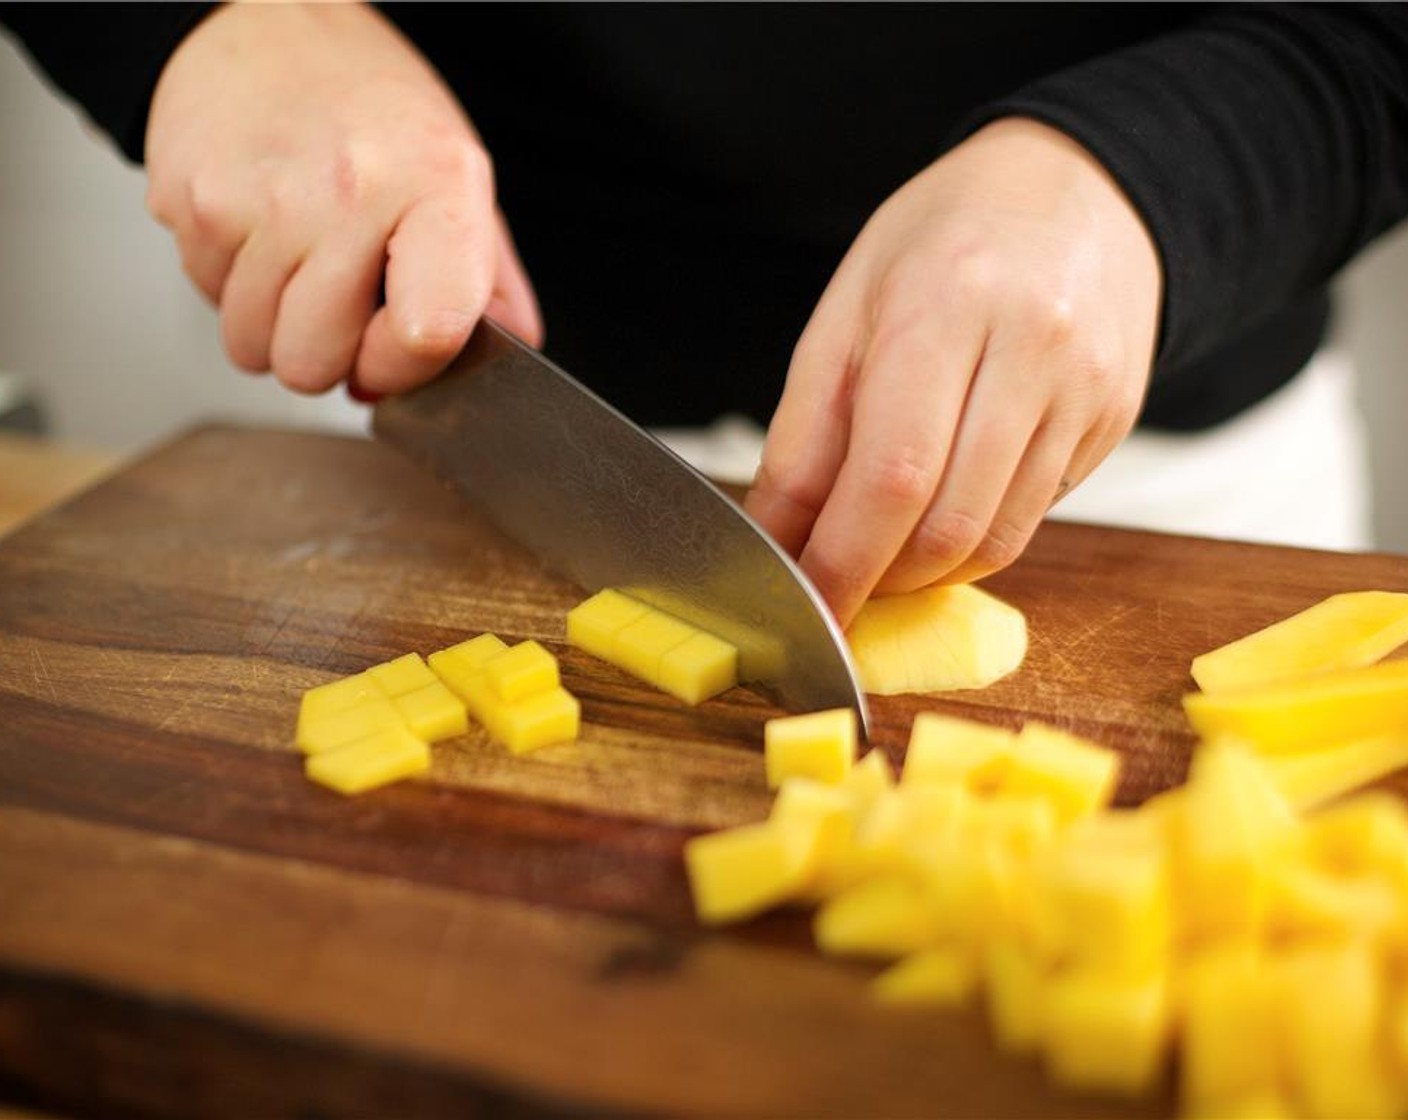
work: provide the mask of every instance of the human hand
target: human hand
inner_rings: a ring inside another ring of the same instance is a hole
[[[219,311],[224,344],[234,364],[256,373],[272,369],[281,382],[297,391],[317,394],[346,379],[354,393],[371,396],[397,392],[431,379],[460,350],[477,320],[487,313],[534,345],[541,345],[542,325],[536,300],[495,200],[491,161],[456,100],[421,55],[377,12],[361,5],[232,4],[217,11],[197,26],[170,58],[155,89],[146,138],[149,210],[176,235],[184,270]]]
[[[935,582],[971,582],[1015,560],[1053,502],[1087,475],[1129,431],[1137,416],[1150,371],[1162,300],[1162,273],[1157,251],[1137,212],[1101,165],[1070,137],[1034,121],[1010,117],[980,130],[903,186],[872,216],[840,265],[799,340],[746,508],[800,563],[844,625],[870,595],[908,591]]]

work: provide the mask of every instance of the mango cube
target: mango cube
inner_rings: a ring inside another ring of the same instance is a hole
[[[1351,877],[1329,872],[1302,859],[1287,856],[1273,861],[1266,875],[1266,930],[1269,937],[1284,941],[1315,939],[1371,939],[1389,934],[1404,923],[1404,905],[1402,897],[1387,880],[1375,877]]]
[[[976,960],[970,950],[940,945],[909,955],[887,969],[872,982],[872,992],[879,1002],[897,1005],[923,1005],[955,1008],[967,1003],[976,989],[978,977]]]
[[[972,585],[930,586],[904,594],[874,598],[864,604],[846,632],[865,691],[885,695],[985,687],[1016,669],[1024,658],[1027,646],[1026,620],[1020,611]]]
[[[813,850],[814,873],[821,873],[842,859],[853,843],[856,813],[852,799],[844,790],[805,778],[793,778],[785,781],[773,805],[769,819],[782,825],[814,830],[816,834]]]
[[[709,633],[698,631],[662,655],[656,684],[664,691],[691,705],[696,705],[733,687],[738,680],[738,652],[736,647]]]
[[[1141,1096],[1153,1088],[1161,1075],[1169,1030],[1168,982],[1162,969],[1140,979],[1118,976],[1096,969],[1067,969],[1049,978],[1044,988],[1042,1046],[1048,1072],[1056,1083],[1073,1089],[1106,1091],[1128,1096]]]
[[[1260,950],[1247,943],[1228,942],[1198,952],[1185,964],[1180,975],[1180,1020],[1181,1026],[1180,1079],[1185,1110],[1211,1117],[1233,1112],[1240,1102],[1273,1096],[1279,1088],[1275,989]]]
[[[491,733],[515,754],[524,754],[549,745],[576,740],[580,727],[580,704],[576,698],[559,686],[514,702],[499,705],[492,715]]]
[[[841,784],[850,796],[858,814],[868,812],[882,794],[895,786],[895,778],[889,761],[884,752],[872,748],[843,777]]]
[[[1045,1019],[1046,970],[1032,949],[1014,936],[1004,936],[989,941],[983,950],[982,967],[989,1021],[998,1048],[1007,1053],[1019,1054],[1033,1052],[1041,1042]]]
[[[924,711],[914,718],[901,778],[903,784],[959,782],[976,791],[992,791],[1000,787],[1015,748],[1016,736],[1010,729]]]
[[[819,909],[812,924],[818,949],[829,954],[897,958],[931,946],[938,940],[939,930],[933,910],[922,891],[911,878],[900,874],[866,880],[834,896]]]
[[[1117,753],[1074,735],[1035,721],[1028,721],[1018,735],[1005,778],[1005,790],[1012,793],[1029,793],[1049,798],[1060,821],[1069,821],[1092,812],[1110,802],[1117,784],[1120,770],[1120,759]]]
[[[428,742],[434,742],[465,733],[468,729],[466,705],[438,679],[434,678],[431,683],[419,689],[393,697],[392,704],[410,731],[418,737]]]
[[[831,784],[840,782],[853,765],[857,748],[857,723],[854,709],[840,708],[831,710],[769,720],[764,727],[766,769],[768,786],[775,789],[788,777],[808,777]]]
[[[613,589],[604,589],[568,611],[566,618],[566,635],[569,643],[599,658],[611,661],[614,636],[628,624],[650,612],[652,608]]]
[[[1204,693],[1210,694],[1287,682],[1327,671],[1350,669],[1370,665],[1408,640],[1408,594],[1380,591],[1340,593],[1256,632],[1193,659],[1191,674]]]
[[[1183,705],[1191,724],[1204,737],[1233,736],[1266,753],[1289,753],[1320,748],[1359,739],[1408,734],[1408,660],[1395,660],[1365,667],[1324,673],[1292,681],[1210,695],[1195,693],[1184,696]]]
[[[300,721],[306,717],[315,719],[344,710],[366,699],[383,695],[383,691],[366,672],[338,679],[323,685],[312,688],[303,693],[300,706]]]
[[[466,683],[480,675],[487,661],[505,652],[509,647],[494,634],[484,633],[475,638],[429,655],[429,668],[453,691],[467,702]]]
[[[662,612],[652,610],[625,626],[614,635],[609,660],[649,683],[654,684],[658,678],[661,662],[665,654],[693,636],[697,631],[686,623]]]
[[[403,726],[402,718],[388,697],[379,692],[363,699],[351,706],[320,717],[300,717],[295,740],[300,750],[307,754],[318,754],[350,743],[375,731]]]
[[[508,705],[530,696],[557,688],[560,682],[557,660],[536,641],[526,640],[488,659],[483,664],[483,671],[496,697]]]
[[[436,682],[437,678],[417,653],[409,653],[391,661],[376,665],[367,670],[367,675],[389,696],[393,697],[414,691]]]
[[[816,833],[768,822],[700,835],[686,842],[684,850],[685,865],[698,917],[705,924],[718,924],[748,918],[793,897],[804,885],[811,863]]]
[[[431,760],[429,746],[400,725],[382,729],[348,744],[309,756],[305,761],[305,774],[312,780],[345,795],[358,794],[429,769]]]

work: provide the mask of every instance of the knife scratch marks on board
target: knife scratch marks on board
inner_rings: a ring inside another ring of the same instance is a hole
[[[453,977],[463,963],[463,954],[457,947],[463,922],[463,910],[454,907],[439,926],[428,955],[430,960],[424,970],[424,982],[418,1003],[428,1013],[452,991],[452,985],[444,981]]]
[[[60,699],[58,692],[53,683],[53,677],[48,664],[37,644],[30,644],[30,655],[31,669],[36,690],[46,692],[49,700],[57,703]]]

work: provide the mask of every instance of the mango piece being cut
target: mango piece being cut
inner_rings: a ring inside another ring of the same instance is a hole
[[[305,760],[305,772],[308,778],[340,793],[352,795],[428,770],[430,765],[429,746],[401,725],[381,730],[345,745],[310,756]]]
[[[925,588],[905,594],[872,599],[864,604],[846,633],[865,691],[879,695],[984,688],[1019,668],[1027,649],[1026,620],[1020,611],[970,584]]]
[[[722,639],[665,612],[635,600],[612,588],[593,595],[567,614],[568,642],[625,670],[689,704],[699,704],[737,684],[739,660],[737,648]]]
[[[764,729],[765,760],[768,787],[776,790],[787,777],[806,777],[830,784],[839,783],[851,768],[856,756],[858,734],[856,712],[849,707],[767,720]]]
[[[1323,748],[1356,739],[1408,735],[1408,660],[1396,660],[1361,668],[1325,673],[1293,681],[1211,695],[1195,693],[1184,696],[1184,709],[1194,728],[1207,740],[1222,735],[1238,738],[1264,753],[1290,753]]]
[[[1305,610],[1194,659],[1191,674],[1202,690],[1209,694],[1245,688],[1269,686],[1328,671],[1350,669],[1370,665],[1408,640],[1408,594],[1382,591],[1367,591],[1336,594]]]

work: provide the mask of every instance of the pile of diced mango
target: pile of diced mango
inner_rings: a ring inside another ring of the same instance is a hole
[[[1039,1055],[1054,1082],[1066,1087],[1136,1096],[1152,1092],[1175,1069],[1184,1115],[1202,1117],[1373,1117],[1408,1115],[1408,809],[1386,792],[1340,796],[1408,763],[1408,661],[1376,662],[1408,638],[1408,595],[1368,592],[1339,596],[1194,661],[1193,674],[1201,689],[1184,704],[1200,736],[1186,785],[1131,809],[1110,807],[1120,772],[1117,753],[1037,721],[1015,730],[929,713],[916,717],[899,781],[876,749],[857,762],[855,718],[845,710],[770,721],[764,736],[768,780],[778,791],[769,820],[695,838],[686,845],[686,865],[701,921],[738,921],[781,903],[815,905],[815,942],[825,952],[893,962],[873,980],[875,996],[889,1003],[956,1007],[979,999],[1002,1050]]]
[[[558,663],[548,650],[532,639],[510,647],[495,635],[487,633],[430,655],[428,663],[415,652],[307,691],[301,701],[295,743],[306,755],[305,772],[311,780],[345,794],[357,794],[430,769],[430,743],[466,733],[470,715],[515,755],[577,738],[580,716],[579,702],[560,685]]]

